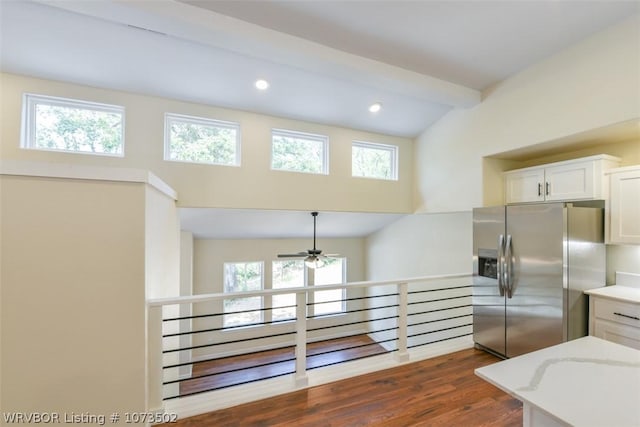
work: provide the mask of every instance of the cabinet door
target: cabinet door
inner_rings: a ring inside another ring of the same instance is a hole
[[[544,168],[539,168],[535,169],[530,169],[513,172],[505,173],[505,200],[507,204],[514,203],[537,202],[544,201]]]
[[[630,326],[599,319],[595,319],[594,324],[594,331],[593,335],[600,338],[640,350],[640,329]]]
[[[610,239],[612,243],[631,243],[640,244],[640,169],[630,171],[611,174],[610,203]]]
[[[544,192],[547,201],[558,201],[582,199],[590,199],[594,198],[594,172],[595,166],[593,161],[576,162],[545,168],[545,184]]]

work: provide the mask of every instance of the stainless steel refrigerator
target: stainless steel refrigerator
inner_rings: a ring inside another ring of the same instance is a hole
[[[546,203],[479,208],[473,210],[473,337],[477,346],[503,357],[512,357],[587,335],[588,304],[583,290],[605,286],[605,253],[602,208],[566,203]]]

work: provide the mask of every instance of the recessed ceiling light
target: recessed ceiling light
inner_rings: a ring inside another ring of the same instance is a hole
[[[373,113],[380,111],[382,106],[381,103],[376,102],[369,107],[369,111]]]
[[[262,79],[260,79],[255,82],[255,84],[256,88],[260,90],[265,90],[269,88],[269,84],[266,80]]]

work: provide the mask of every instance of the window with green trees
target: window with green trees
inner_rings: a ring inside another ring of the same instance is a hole
[[[225,293],[244,292],[258,291],[263,289],[263,262],[235,262],[233,263],[224,263],[224,275],[223,280]],[[240,326],[261,323],[263,318],[262,313],[263,297],[239,297],[224,300],[224,312],[229,314],[224,315],[223,323],[224,327]]]
[[[328,138],[325,136],[278,129],[272,129],[272,169],[277,170],[309,173],[318,174],[328,174]]]
[[[368,142],[352,141],[352,176],[370,178],[389,180],[398,180],[397,165],[397,146]]]
[[[124,156],[124,107],[78,100],[30,94],[25,94],[23,101],[23,122],[21,147],[31,149],[60,151],[101,155]]]
[[[240,164],[240,128],[238,123],[166,113],[165,118],[165,160],[187,162],[236,166]]]
[[[305,286],[306,281],[305,270],[305,265],[303,260],[292,259],[294,260],[280,260],[272,262],[272,285],[273,289],[280,289]],[[296,293],[289,294],[281,294],[272,296],[272,320],[277,321],[294,319],[296,316]]]

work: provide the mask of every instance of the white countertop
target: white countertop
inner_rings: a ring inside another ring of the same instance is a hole
[[[640,289],[631,287],[614,285],[612,286],[607,286],[602,288],[598,288],[584,291],[585,294],[597,296],[611,299],[625,302],[640,303]]]
[[[640,303],[640,274],[621,272],[616,272],[616,284],[609,286],[584,291],[585,294],[592,295],[625,302]]]
[[[640,351],[594,337],[588,336],[476,369],[476,374],[520,400],[537,408],[565,423],[575,426],[612,427],[640,427]]]

